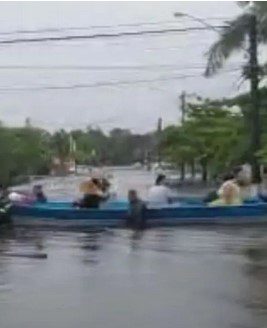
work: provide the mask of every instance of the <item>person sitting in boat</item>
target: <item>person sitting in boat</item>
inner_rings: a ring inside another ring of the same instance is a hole
[[[139,197],[137,191],[132,189],[133,190],[129,190],[128,195],[129,208],[127,220],[127,225],[129,228],[138,229],[144,229],[146,224],[145,217],[144,213],[145,213],[146,208],[145,204]]]
[[[225,182],[230,181],[234,181],[234,175],[232,173],[228,173],[224,175],[222,179],[222,183],[219,189],[216,189],[211,191],[204,197],[203,202],[207,204],[218,199],[222,191],[222,188]]]
[[[93,179],[98,186],[102,191],[104,195],[108,198],[109,194],[110,184],[107,178],[106,178],[104,170],[96,168],[97,169],[93,169],[91,173],[91,179]]]
[[[238,166],[233,169],[232,173],[228,179],[225,179],[225,184],[228,180],[232,181],[237,184],[240,189],[240,197],[242,201],[249,201],[253,200],[256,201],[259,199],[257,195],[257,193],[253,187],[251,181],[251,174],[245,167],[241,166]],[[223,188],[223,184],[219,190],[218,191],[219,196]]]
[[[29,192],[21,190],[19,191],[15,191],[13,190],[8,194],[8,198],[11,203],[16,204],[32,204],[35,200],[34,196]]]
[[[241,195],[240,193],[240,189],[236,182],[233,180],[229,180],[225,182],[224,182],[218,192],[219,198],[209,203],[209,206],[226,206],[241,205],[242,203]]]
[[[148,203],[153,204],[166,204],[171,203],[171,191],[166,185],[165,187],[166,176],[163,174],[159,174],[156,179],[155,184],[155,185],[150,188],[148,192],[148,197],[147,199]]]
[[[101,188],[104,193],[107,192],[108,192],[110,185],[109,181],[104,177],[101,179]]]
[[[249,183],[247,178],[244,177],[242,173],[242,167],[238,166],[233,169],[231,173],[229,173],[225,174],[222,180],[223,181],[219,189],[211,191],[204,199],[204,203],[209,203],[218,199],[219,199],[223,191],[224,185],[228,183],[229,181],[234,183],[239,187],[240,193],[240,197],[242,200],[246,200],[250,198],[247,194],[246,189]]]
[[[80,188],[80,192],[82,192],[83,196],[81,200],[74,202],[74,204],[73,205],[78,207],[85,208],[97,208],[101,205],[99,204],[106,199],[104,194],[101,188],[101,183],[99,179],[95,178],[91,178],[91,179],[85,181],[81,183]]]
[[[241,198],[245,201],[256,201],[256,202],[260,200],[260,196],[258,193],[258,189],[256,185],[252,183],[252,175],[251,168],[250,166],[245,164],[236,168],[235,178],[241,190]]]
[[[11,202],[11,203],[20,204],[31,204],[35,202],[46,202],[47,200],[47,198],[44,193],[42,187],[42,185],[34,185],[31,192],[23,190],[15,191],[11,191],[8,196],[8,197]]]
[[[43,190],[43,189],[42,185],[34,185],[32,191],[33,196],[35,200],[35,201],[43,203],[47,202],[47,198]]]

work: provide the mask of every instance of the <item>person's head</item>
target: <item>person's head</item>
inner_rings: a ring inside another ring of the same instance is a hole
[[[102,189],[104,192],[108,190],[110,186],[110,185],[109,181],[105,178],[103,178],[102,181]]]
[[[96,178],[92,178],[92,182],[95,183],[93,184],[99,188],[101,188],[101,183],[100,179]]]
[[[132,203],[138,200],[138,195],[136,190],[132,189],[128,191],[128,200],[131,204]]]
[[[235,179],[239,186],[241,187],[245,187],[250,185],[251,183],[252,175],[251,177],[251,172],[250,172],[245,168],[241,166],[234,168]]]
[[[101,180],[99,179],[103,178],[103,173],[100,169],[96,168],[92,170],[91,175],[91,179],[96,179]]]
[[[159,174],[156,179],[155,184],[156,185],[160,185],[164,184],[165,180],[166,180],[166,176],[163,174]]]
[[[233,180],[234,178],[234,174],[232,173],[227,173],[222,177],[224,178],[222,178],[224,182],[229,180]]]
[[[33,194],[42,193],[43,191],[42,185],[34,185],[33,188]]]
[[[238,176],[242,171],[242,166],[237,166],[233,168],[233,174],[235,177],[239,177]]]

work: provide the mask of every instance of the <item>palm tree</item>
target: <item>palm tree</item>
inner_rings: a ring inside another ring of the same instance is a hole
[[[249,154],[252,171],[252,178],[254,183],[258,184],[261,180],[260,168],[257,154],[261,147],[261,135],[260,112],[258,87],[259,79],[259,68],[257,56],[257,42],[263,43],[267,43],[267,2],[255,2],[253,8],[253,13],[245,12],[229,22],[221,31],[219,39],[212,45],[207,54],[208,59],[205,74],[207,76],[211,76],[217,72],[223,65],[226,60],[236,51],[244,50],[248,39],[250,44],[250,62],[248,68],[244,73],[250,79],[251,93],[250,119],[251,123],[251,134]],[[238,2],[239,6],[243,6],[248,4],[248,2]]]
[[[207,76],[211,76],[215,74],[223,65],[225,61],[231,57],[235,52],[245,49],[247,38],[249,34],[250,26],[251,16],[248,12],[244,12],[231,21],[227,21],[225,27],[223,27],[220,33],[219,38],[210,48],[207,53],[207,64],[205,74]],[[254,2],[254,6],[255,14],[257,18],[258,30],[258,41],[262,43],[267,43],[267,4],[266,0],[261,2]],[[245,6],[248,2],[243,1],[238,3],[239,6]]]

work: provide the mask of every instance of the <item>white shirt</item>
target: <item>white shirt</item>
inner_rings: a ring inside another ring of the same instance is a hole
[[[149,189],[148,196],[147,200],[148,200],[149,203],[154,203],[167,204],[168,202],[168,200],[171,196],[171,191],[168,187],[161,185],[155,185]]]

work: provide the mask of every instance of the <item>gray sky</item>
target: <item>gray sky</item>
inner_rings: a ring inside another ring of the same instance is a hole
[[[88,125],[98,125],[106,131],[114,127],[129,128],[137,132],[149,131],[155,127],[157,119],[161,116],[165,125],[176,122],[179,118],[178,97],[183,90],[189,93],[196,93],[209,97],[218,97],[231,96],[238,93],[239,73],[228,71],[239,66],[244,59],[236,56],[225,67],[228,72],[223,72],[213,79],[206,79],[200,76],[205,65],[204,54],[208,47],[217,37],[215,33],[210,31],[196,31],[198,32],[169,34],[149,36],[145,35],[140,36],[89,40],[51,42],[30,44],[0,45],[0,96],[1,112],[0,119],[8,125],[22,125],[26,117],[31,117],[33,124],[53,130],[57,128],[84,128]],[[201,26],[188,18],[174,20],[173,13],[179,11],[204,18],[217,17],[209,22],[213,24],[221,24],[222,20],[217,18],[230,18],[238,13],[239,9],[234,2],[182,2],[175,2],[10,2],[0,2],[0,32],[34,29],[76,27],[89,27],[93,25],[111,25],[115,27],[33,34],[22,34],[0,35],[0,40],[21,37],[53,36],[75,34],[87,34],[156,29],[176,27]],[[32,88],[50,86],[64,86],[122,81],[129,81],[173,78],[178,76],[178,80],[160,81],[145,83],[66,90],[50,90],[4,91],[3,88]],[[9,65],[42,66],[89,66],[88,69],[61,70],[49,69],[2,69]],[[159,24],[138,26],[115,26],[121,24],[143,23],[154,22]],[[139,69],[123,69],[117,66],[140,66]],[[99,66],[116,66],[116,68],[100,70]],[[181,75],[200,75],[189,78],[181,78]],[[174,65],[174,68],[159,67],[159,65]],[[92,66],[97,66],[95,70],[89,69]]]

